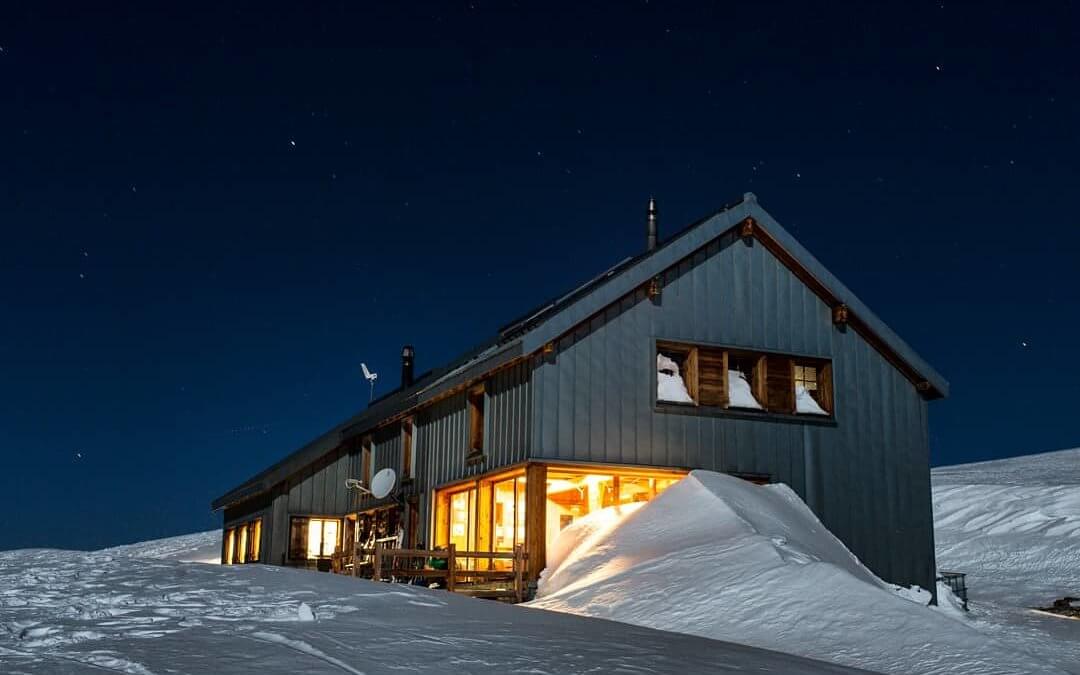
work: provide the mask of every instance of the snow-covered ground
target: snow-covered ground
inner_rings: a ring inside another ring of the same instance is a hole
[[[1050,605],[1054,599],[1067,595],[1080,596],[1080,448],[986,462],[937,468],[932,471],[938,568],[966,573],[970,600],[970,620],[977,629],[1028,649],[1072,672],[1080,673],[1080,622],[1033,613],[1027,608]]]
[[[94,552],[81,552],[38,549],[0,552],[0,673],[238,673],[283,674],[423,672],[500,673],[714,672],[841,673],[849,670],[779,653],[619,623],[511,606],[412,586],[383,584],[329,574],[258,565],[226,566],[181,562],[212,557],[220,545],[220,530]]]
[[[905,598],[919,595],[899,592],[870,573],[819,521],[791,489],[782,485],[758,486],[721,474],[697,470],[647,504],[615,511],[604,510],[570,526],[555,543],[534,607],[612,619],[789,652],[887,673],[959,673],[972,674],[1059,673],[1063,670],[1021,640],[1007,643],[979,631],[946,601],[942,608],[929,608]]]

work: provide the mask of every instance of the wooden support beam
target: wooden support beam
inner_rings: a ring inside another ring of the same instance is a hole
[[[526,533],[527,573],[528,581],[537,580],[545,565],[546,557],[546,512],[547,466],[542,464],[529,464],[526,468]]]

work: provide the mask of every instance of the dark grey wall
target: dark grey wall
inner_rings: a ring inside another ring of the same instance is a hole
[[[523,461],[528,457],[531,407],[528,364],[522,363],[496,373],[487,383],[485,403],[484,462],[466,466],[469,424],[464,393],[449,397],[426,408],[414,417],[414,482],[403,487],[403,496],[420,498],[420,539],[427,543],[428,499],[431,488],[483,473],[493,468]],[[289,515],[341,515],[389,503],[390,499],[376,500],[345,489],[344,482],[347,477],[360,478],[361,462],[359,448],[349,451],[339,448],[272,489],[268,495],[240,503],[226,509],[226,524],[263,516],[263,550],[268,552],[267,562],[281,564],[288,545]],[[393,424],[372,433],[372,474],[388,466],[402,477],[402,441],[400,425]]]
[[[621,300],[559,342],[554,355],[532,359],[532,456],[537,458],[699,468],[729,472],[763,473],[794,488],[865,564],[887,580],[934,588],[933,550],[926,404],[911,384],[853,330],[842,332],[832,325],[830,309],[759,243],[747,244],[732,233],[664,273],[662,295],[654,302],[641,290]],[[833,358],[836,425],[785,419],[751,419],[662,412],[655,406],[655,339],[680,340]]]

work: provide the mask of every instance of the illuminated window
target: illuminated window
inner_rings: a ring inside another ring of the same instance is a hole
[[[238,528],[237,552],[236,555],[236,562],[241,563],[245,563],[247,560],[248,529],[245,525]]]
[[[293,517],[290,526],[290,538],[289,557],[294,560],[309,560],[330,557],[340,543],[339,539],[341,524],[339,519],[297,517]]]
[[[794,380],[797,387],[801,386],[808,391],[816,391],[818,387],[817,374],[817,369],[813,366],[794,365]]]
[[[234,552],[235,530],[231,528],[226,531],[225,535],[224,558],[223,562],[227,565],[233,563],[234,557]]]
[[[589,514],[599,512],[606,508],[648,501],[681,479],[682,475],[641,472],[627,473],[591,473],[551,468],[547,474],[546,505],[546,533],[548,550],[553,550],[554,541],[562,530]],[[610,513],[618,513],[613,509]]]
[[[250,530],[249,541],[249,547],[248,562],[259,562],[261,551],[261,526],[262,520],[258,519],[247,525]]]

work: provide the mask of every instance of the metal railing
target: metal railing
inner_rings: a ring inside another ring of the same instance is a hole
[[[938,580],[948,586],[955,595],[962,600],[964,610],[968,611],[968,594],[966,584],[966,573],[941,571],[938,576]]]

